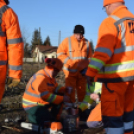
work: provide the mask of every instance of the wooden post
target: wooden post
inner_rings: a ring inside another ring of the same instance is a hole
[[[37,50],[38,56],[38,69],[40,69],[40,65],[39,54],[39,46],[38,48],[38,52]],[[38,37],[38,47],[40,44],[40,42]],[[40,38],[40,26],[39,28],[39,36]]]

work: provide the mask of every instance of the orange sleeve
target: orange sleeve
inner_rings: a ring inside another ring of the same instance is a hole
[[[46,77],[45,79],[44,76],[37,76],[36,79],[32,84],[33,88],[36,92],[39,96],[40,94],[40,97],[42,100],[43,101],[56,104],[61,104],[59,103],[63,102],[63,96],[57,95],[49,91],[48,82],[49,84],[49,82]]]
[[[3,21],[4,19],[6,29],[7,43],[8,59],[8,63],[9,71],[8,73],[9,77],[17,78],[21,78],[22,74],[23,55],[24,53],[23,42],[21,33],[19,25],[18,18],[17,16],[11,8],[9,8],[4,14]]]
[[[112,20],[109,18],[108,18],[104,20],[100,26],[99,31],[97,45],[95,51],[88,67],[88,69],[86,73],[86,75],[91,76],[89,77],[94,77],[98,73],[108,60],[112,57],[116,43],[117,39],[117,30],[115,26],[114,25],[113,20]]]
[[[64,63],[62,64],[66,64],[67,67],[71,66],[73,62],[70,58],[67,53],[68,51],[68,38],[66,38],[66,40],[65,38],[59,46],[57,52],[57,58],[58,58]]]

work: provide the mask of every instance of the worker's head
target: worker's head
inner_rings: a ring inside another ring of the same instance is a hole
[[[107,15],[111,15],[112,12],[118,7],[122,5],[124,5],[125,1],[124,3],[124,0],[103,0],[103,7],[105,8]]]
[[[9,4],[9,0],[4,0],[7,5]]]
[[[46,58],[45,61],[46,65],[45,70],[46,68],[49,72],[49,75],[54,78],[55,76],[56,78],[56,76],[62,68],[63,67],[63,63],[61,62],[62,61],[57,58]]]
[[[84,27],[81,25],[76,25],[74,29],[74,34],[75,38],[79,41],[83,38],[84,31]]]

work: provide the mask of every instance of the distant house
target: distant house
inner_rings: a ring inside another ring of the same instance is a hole
[[[38,45],[33,49],[32,54],[32,56],[35,60],[36,61],[44,62],[44,59],[47,58],[56,58],[57,47],[55,46],[48,46]]]

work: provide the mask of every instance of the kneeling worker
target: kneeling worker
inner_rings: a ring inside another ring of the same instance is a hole
[[[58,112],[59,112],[62,105],[62,102],[70,102],[70,98],[69,97],[64,95],[65,89],[64,87],[58,86],[58,85],[55,80],[55,77],[62,68],[63,64],[61,63],[59,59],[54,58],[52,59],[48,58],[44,60],[47,64],[45,67],[45,69],[40,70],[32,76],[27,85],[23,96],[23,107],[28,115],[28,120],[32,123],[34,123],[40,126],[44,126],[44,122],[47,121],[56,121],[56,119]]]

